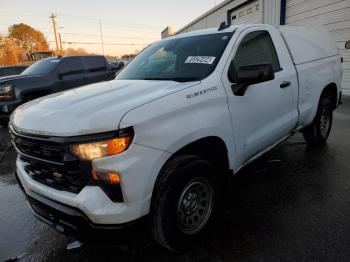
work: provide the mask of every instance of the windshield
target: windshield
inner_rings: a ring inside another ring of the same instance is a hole
[[[201,80],[209,76],[215,69],[225,49],[234,32],[222,33],[194,36],[167,40],[155,43],[143,51],[123,70],[120,73],[116,78],[122,80],[170,80],[182,82]]]
[[[47,75],[54,71],[55,69],[58,65],[60,61],[59,59],[44,59],[46,60],[41,60],[36,62],[22,72],[22,75],[32,75],[36,74],[43,75]]]

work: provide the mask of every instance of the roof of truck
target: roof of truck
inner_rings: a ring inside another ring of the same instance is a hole
[[[165,39],[163,40],[166,40],[178,38],[193,36],[200,35],[212,34],[219,33],[232,32],[236,30],[238,28],[247,28],[252,26],[256,26],[257,25],[245,24],[244,25],[230,26],[224,29],[219,31],[219,27],[203,29],[179,34],[175,35]]]

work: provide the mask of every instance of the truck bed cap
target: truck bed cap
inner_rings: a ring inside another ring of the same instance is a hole
[[[296,64],[300,64],[324,58],[332,56],[339,55],[339,51],[337,47],[336,43],[333,37],[330,33],[325,27],[319,26],[280,26],[279,29],[282,34],[289,49],[294,63]]]

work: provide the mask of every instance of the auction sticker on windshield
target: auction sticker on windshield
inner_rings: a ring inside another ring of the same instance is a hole
[[[216,58],[217,57],[207,56],[190,56],[186,59],[185,63],[188,64],[212,64]]]

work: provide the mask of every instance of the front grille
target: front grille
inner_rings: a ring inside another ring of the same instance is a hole
[[[41,142],[29,139],[20,138],[20,137],[13,135],[12,138],[13,138],[13,142],[17,148],[21,153],[35,157],[41,159],[53,161],[58,162],[63,162],[65,153],[65,149],[61,146],[44,144]]]
[[[24,162],[24,168],[27,173],[35,180],[48,186],[55,188],[55,189],[67,191],[75,193],[79,193],[87,183],[80,169],[75,170],[66,168],[64,166],[60,167],[59,166],[55,167],[51,165],[47,165],[31,160],[22,157],[22,161]]]
[[[50,187],[60,190],[75,193],[79,193],[89,182],[84,173],[84,169],[81,164],[81,162],[69,153],[68,145],[44,141],[43,139],[28,136],[20,135],[10,130],[12,141],[20,156],[20,158],[23,162],[25,171],[35,180]]]
[[[66,191],[78,194],[86,185],[95,186],[99,186],[113,202],[123,202],[123,195],[120,185],[113,185],[109,184],[105,181],[94,181],[90,178],[92,167],[92,161],[81,161],[71,154],[69,148],[70,144],[107,139],[115,136],[114,133],[109,134],[100,134],[103,136],[93,135],[78,137],[50,137],[29,135],[15,132],[10,125],[9,131],[12,141],[24,165],[25,172],[35,180],[45,185],[59,190]]]

